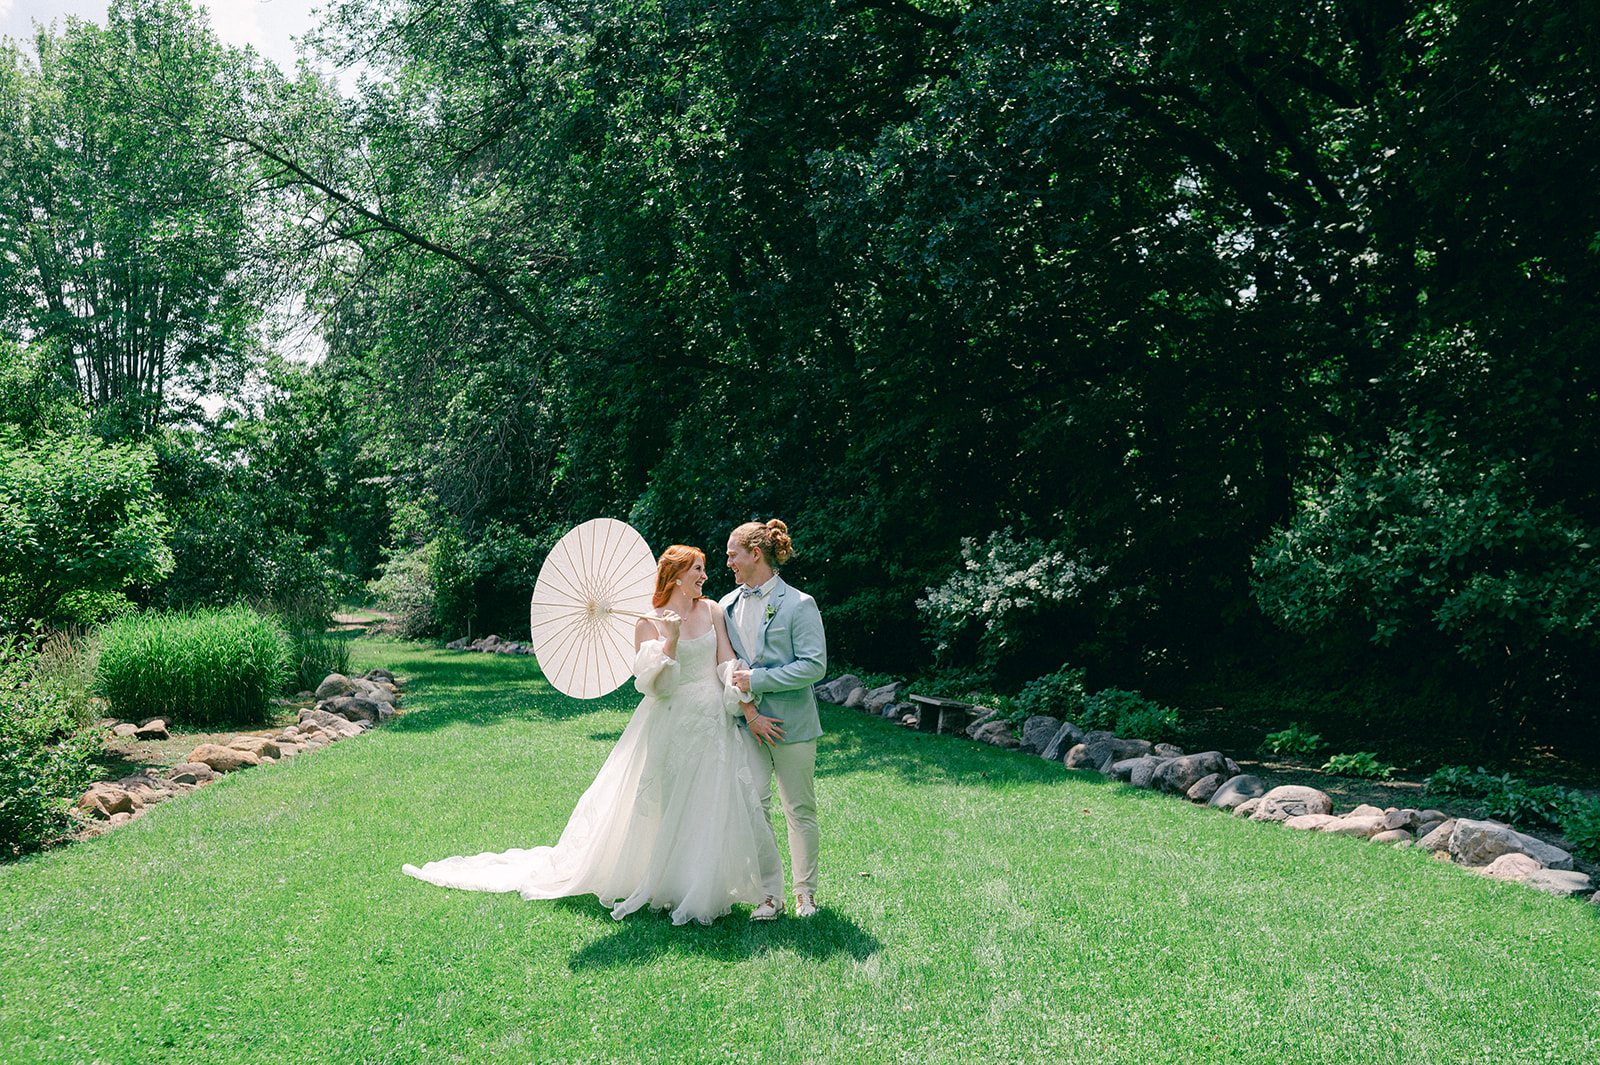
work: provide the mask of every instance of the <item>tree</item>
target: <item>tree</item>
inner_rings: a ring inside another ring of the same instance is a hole
[[[6,51],[0,93],[0,322],[33,338],[50,342],[106,432],[147,432],[200,393],[235,383],[254,353],[251,331],[267,296],[253,251],[249,158],[195,132],[238,103],[229,84],[249,58],[223,48],[185,0],[112,0],[105,29],[69,17],[60,36],[39,32],[37,68],[14,49]]]

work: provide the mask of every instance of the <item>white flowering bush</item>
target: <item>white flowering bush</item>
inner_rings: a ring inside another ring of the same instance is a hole
[[[991,533],[981,546],[974,538],[963,538],[960,567],[940,587],[927,589],[926,597],[917,600],[917,607],[927,622],[937,655],[942,659],[969,651],[965,644],[976,637],[976,654],[981,668],[989,669],[1024,637],[1028,622],[1074,603],[1104,581],[1109,567],[1095,564],[1087,552],[1036,538],[1020,538],[1010,527]]]

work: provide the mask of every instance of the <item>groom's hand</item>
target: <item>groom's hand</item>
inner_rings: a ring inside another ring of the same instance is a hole
[[[731,674],[731,682],[735,688],[740,691],[748,693],[750,689],[751,670],[748,668],[735,668]]]
[[[774,746],[783,739],[784,731],[778,719],[758,714],[752,716],[747,715],[746,722],[750,732],[758,741],[770,746]]]

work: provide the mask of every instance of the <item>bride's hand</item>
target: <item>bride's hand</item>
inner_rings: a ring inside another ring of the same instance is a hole
[[[683,619],[673,611],[665,611],[658,615],[652,615],[650,619],[655,626],[663,641],[670,643],[676,641],[680,632]]]

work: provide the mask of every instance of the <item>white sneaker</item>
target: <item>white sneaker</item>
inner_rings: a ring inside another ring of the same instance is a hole
[[[818,912],[813,893],[797,893],[796,916],[802,918],[814,916]]]
[[[784,912],[785,906],[783,900],[769,896],[751,912],[750,921],[771,921]]]

